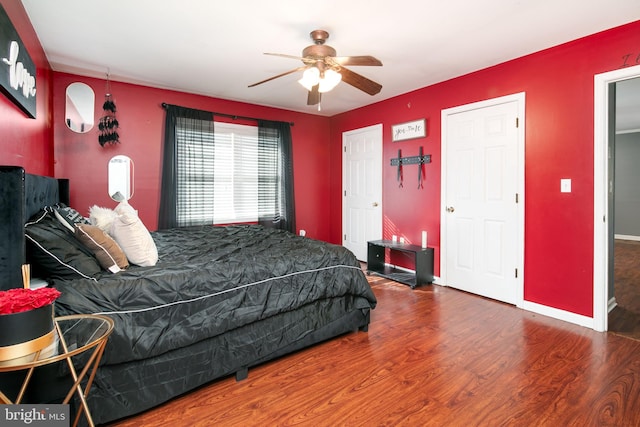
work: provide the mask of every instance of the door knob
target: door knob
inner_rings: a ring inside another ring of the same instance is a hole
[[[454,207],[448,207],[446,208],[447,212],[451,213],[455,211]]]
[[[379,206],[378,205],[378,203],[377,202],[373,202],[372,206],[375,207]]]

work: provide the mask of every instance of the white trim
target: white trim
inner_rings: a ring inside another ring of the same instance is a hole
[[[608,182],[608,166],[607,162],[608,154],[608,84],[640,76],[640,65],[635,66],[595,75],[594,80],[594,225],[593,284],[593,317],[591,327],[597,331],[606,331],[608,327],[608,253],[607,247],[608,229],[608,200],[607,196]]]
[[[447,219],[446,210],[446,192],[447,184],[446,180],[447,172],[446,168],[447,162],[447,116],[466,111],[488,107],[511,102],[517,102],[519,123],[518,132],[518,178],[517,191],[519,195],[519,201],[517,209],[519,231],[516,245],[518,249],[518,253],[516,262],[518,270],[518,286],[515,297],[515,305],[523,308],[524,296],[524,228],[525,196],[524,187],[525,143],[525,111],[526,97],[525,92],[513,94],[441,110],[441,198],[440,209],[441,213],[440,240],[440,282],[444,284],[447,282],[446,273],[447,269],[446,262],[446,223]]]
[[[640,236],[632,235],[627,235],[615,234],[614,237],[615,239],[624,240],[636,241],[640,241]]]
[[[616,131],[616,135],[629,134],[636,133],[640,133],[640,128],[636,129],[632,129],[620,131]]]
[[[571,323],[590,328],[592,325],[592,318],[567,311],[531,302],[527,301],[524,301],[522,308],[529,311],[546,316]]]

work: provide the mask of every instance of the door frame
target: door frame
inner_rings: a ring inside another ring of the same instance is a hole
[[[516,245],[518,249],[516,260],[518,271],[518,289],[516,289],[515,306],[522,308],[524,301],[524,221],[525,196],[524,189],[525,141],[525,103],[526,99],[525,91],[513,94],[499,97],[441,110],[441,194],[440,249],[440,279],[438,283],[447,286],[447,232],[447,221],[448,217],[445,204],[447,184],[446,180],[447,172],[447,143],[448,139],[447,128],[447,117],[450,115],[472,110],[494,106],[510,102],[517,102],[519,123],[517,131],[517,164],[518,183],[516,187],[520,198],[517,207],[518,235]]]
[[[383,232],[383,226],[384,222],[383,217],[383,201],[384,197],[383,192],[383,164],[382,160],[384,156],[383,124],[381,123],[376,124],[343,132],[342,133],[341,155],[342,159],[342,193],[341,197],[342,205],[342,224],[341,241],[344,246],[344,235],[346,227],[347,216],[347,212],[345,200],[347,188],[346,187],[346,154],[345,154],[347,138],[351,135],[363,132],[377,131],[378,132],[380,144],[378,148],[381,161],[378,166],[380,179],[379,186],[380,194],[379,209],[381,213],[380,215],[379,228],[379,237],[374,238],[374,240],[382,238]]]
[[[640,77],[640,65],[634,66],[594,75],[594,224],[593,285],[593,321],[592,328],[597,331],[603,332],[608,330],[608,280],[609,271],[608,260],[609,256],[608,239],[609,228],[608,205],[608,182],[609,168],[608,164],[609,124],[608,110],[609,106],[609,84],[633,78]]]

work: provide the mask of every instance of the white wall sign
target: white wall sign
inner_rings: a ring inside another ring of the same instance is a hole
[[[0,4],[0,87],[5,94],[19,107],[32,118],[36,118],[36,68],[18,34],[5,11]]]
[[[425,119],[421,119],[396,125],[392,125],[392,139],[394,142],[404,140],[418,138],[426,136],[426,123]]]

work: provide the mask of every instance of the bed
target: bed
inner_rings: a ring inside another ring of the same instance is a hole
[[[94,421],[101,424],[141,412],[218,378],[235,375],[238,380],[245,378],[251,367],[345,333],[367,330],[376,299],[355,256],[343,247],[256,225],[234,225],[224,227],[208,226],[163,230],[150,233],[157,248],[158,262],[152,266],[133,265],[115,274],[105,271],[90,277],[47,277],[48,282],[63,293],[54,306],[58,316],[80,313],[106,314],[116,323],[88,398]],[[68,202],[69,182],[27,174],[20,167],[1,167],[0,172],[0,205],[2,234],[10,237],[2,242],[0,286],[3,290],[21,283],[20,267],[28,257],[29,244],[25,244],[24,224],[45,207]]]

